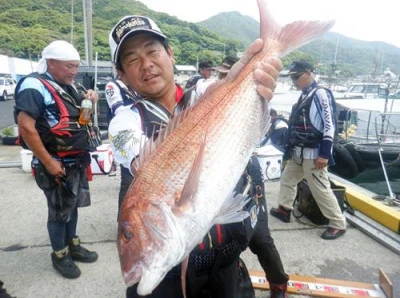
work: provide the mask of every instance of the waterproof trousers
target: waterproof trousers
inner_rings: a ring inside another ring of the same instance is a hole
[[[293,205],[297,192],[297,184],[304,178],[306,179],[311,192],[316,202],[322,213],[329,221],[329,227],[342,230],[346,229],[346,220],[344,215],[341,210],[330,184],[327,167],[320,169],[315,169],[314,159],[303,159],[293,156],[287,163],[282,174],[280,181],[280,191],[278,199],[278,204],[288,209],[293,209]]]
[[[253,235],[249,243],[249,247],[252,252],[257,255],[259,261],[263,269],[266,274],[267,279],[269,283],[280,284],[286,283],[289,279],[289,276],[285,273],[281,259],[278,251],[275,245],[269,229],[268,222],[268,216],[265,197],[263,196],[260,200],[260,211],[259,211],[257,224]]]

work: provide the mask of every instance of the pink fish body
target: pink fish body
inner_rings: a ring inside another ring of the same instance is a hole
[[[269,103],[258,96],[253,78],[253,65],[271,56],[282,56],[314,39],[328,30],[333,26],[333,22],[311,22],[299,21],[283,27],[277,24],[269,14],[263,0],[258,0],[261,24],[261,37],[264,41],[264,48],[234,77],[230,76],[210,87],[196,105],[173,119],[154,144],[149,144],[143,154],[144,158],[123,203],[119,220],[117,245],[124,279],[128,287],[139,282],[138,293],[144,295],[151,293],[169,270],[181,262],[202,239],[211,227],[217,223],[226,223],[242,220],[247,214],[239,211],[243,205],[243,196],[233,194],[233,190],[251,155],[269,126]]]

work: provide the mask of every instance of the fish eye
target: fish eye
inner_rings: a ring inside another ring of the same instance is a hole
[[[125,239],[129,241],[130,240],[134,237],[133,236],[132,230],[130,226],[126,221],[123,226],[122,232]]]
[[[131,231],[129,230],[131,229],[124,229],[124,233],[123,234],[125,239],[127,240],[131,240],[133,237],[133,235]]]

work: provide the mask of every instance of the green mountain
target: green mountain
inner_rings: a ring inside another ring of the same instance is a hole
[[[230,12],[226,13],[220,13],[204,21],[196,23],[216,33],[220,36],[239,41],[245,48],[252,43],[255,39],[259,37],[259,30],[260,24],[254,18],[240,14],[239,12]]]
[[[192,23],[183,21],[164,13],[155,12],[139,1],[129,0],[94,0],[92,8],[92,16],[93,56],[98,52],[98,59],[109,61],[110,57],[108,42],[108,35],[114,24],[125,15],[133,14],[143,14],[155,19],[163,32],[169,37],[170,43],[173,47],[177,64],[194,64],[198,61],[204,59],[212,59],[217,65],[225,55],[233,55],[245,49],[253,40],[259,36],[259,23],[248,16],[244,16],[237,12],[223,13],[217,15],[199,23]],[[83,15],[82,1],[36,0],[0,0],[0,54],[35,60],[39,60],[42,49],[52,40],[61,39],[72,41],[79,51],[82,58],[85,58]],[[389,44],[378,42],[366,42],[348,38],[334,33],[327,33],[322,38],[303,47],[282,59],[286,67],[295,59],[308,59],[318,66],[321,74],[330,74],[334,72],[342,78],[365,74],[376,76],[389,66],[394,73],[400,73],[400,49]],[[336,63],[333,62],[336,53]]]
[[[50,41],[57,39],[64,39],[73,42],[84,59],[85,48],[82,1],[74,1],[73,18],[71,12],[71,1],[47,0],[0,0],[0,54],[4,54],[17,57],[38,60],[42,50]],[[99,60],[110,60],[110,55],[108,43],[108,36],[111,29],[119,19],[126,15],[133,14],[139,14],[146,15],[156,20],[162,31],[169,37],[171,44],[174,48],[175,56],[177,64],[196,64],[197,60],[206,59],[211,59],[218,63],[223,59],[223,49],[227,53],[235,53],[240,50],[240,42],[220,37],[216,34],[196,24],[183,21],[164,13],[160,13],[150,10],[142,2],[130,0],[97,0],[93,1],[92,14],[93,57],[97,51]]]
[[[333,71],[337,73],[344,79],[359,75],[368,75],[371,77],[378,77],[386,68],[390,68],[394,73],[400,73],[400,49],[392,45],[381,42],[368,42],[349,38],[340,34],[328,32],[319,39],[301,48],[283,59],[284,65],[289,66],[293,60],[300,59],[307,59],[312,61],[315,65],[319,65],[319,71],[323,74],[330,75]],[[236,12],[228,12],[219,14],[199,23],[198,24],[214,32],[222,37],[236,39],[246,48],[255,38],[259,36],[259,23],[249,16],[244,16]],[[336,64],[334,62],[336,55]]]

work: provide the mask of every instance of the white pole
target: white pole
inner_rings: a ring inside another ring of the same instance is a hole
[[[73,46],[73,42],[74,28],[74,0],[72,0],[71,3],[71,43]]]
[[[98,52],[96,52],[95,55],[95,69],[94,86],[94,90],[97,91],[97,76],[98,58]],[[98,104],[97,102],[94,106],[94,126],[97,127],[98,127]]]
[[[87,23],[87,19],[86,12],[87,14],[86,7],[86,2],[85,0],[81,0],[83,1],[83,16],[84,28],[84,32],[85,50],[85,57],[86,65],[89,65],[89,57],[88,44],[88,40]]]

